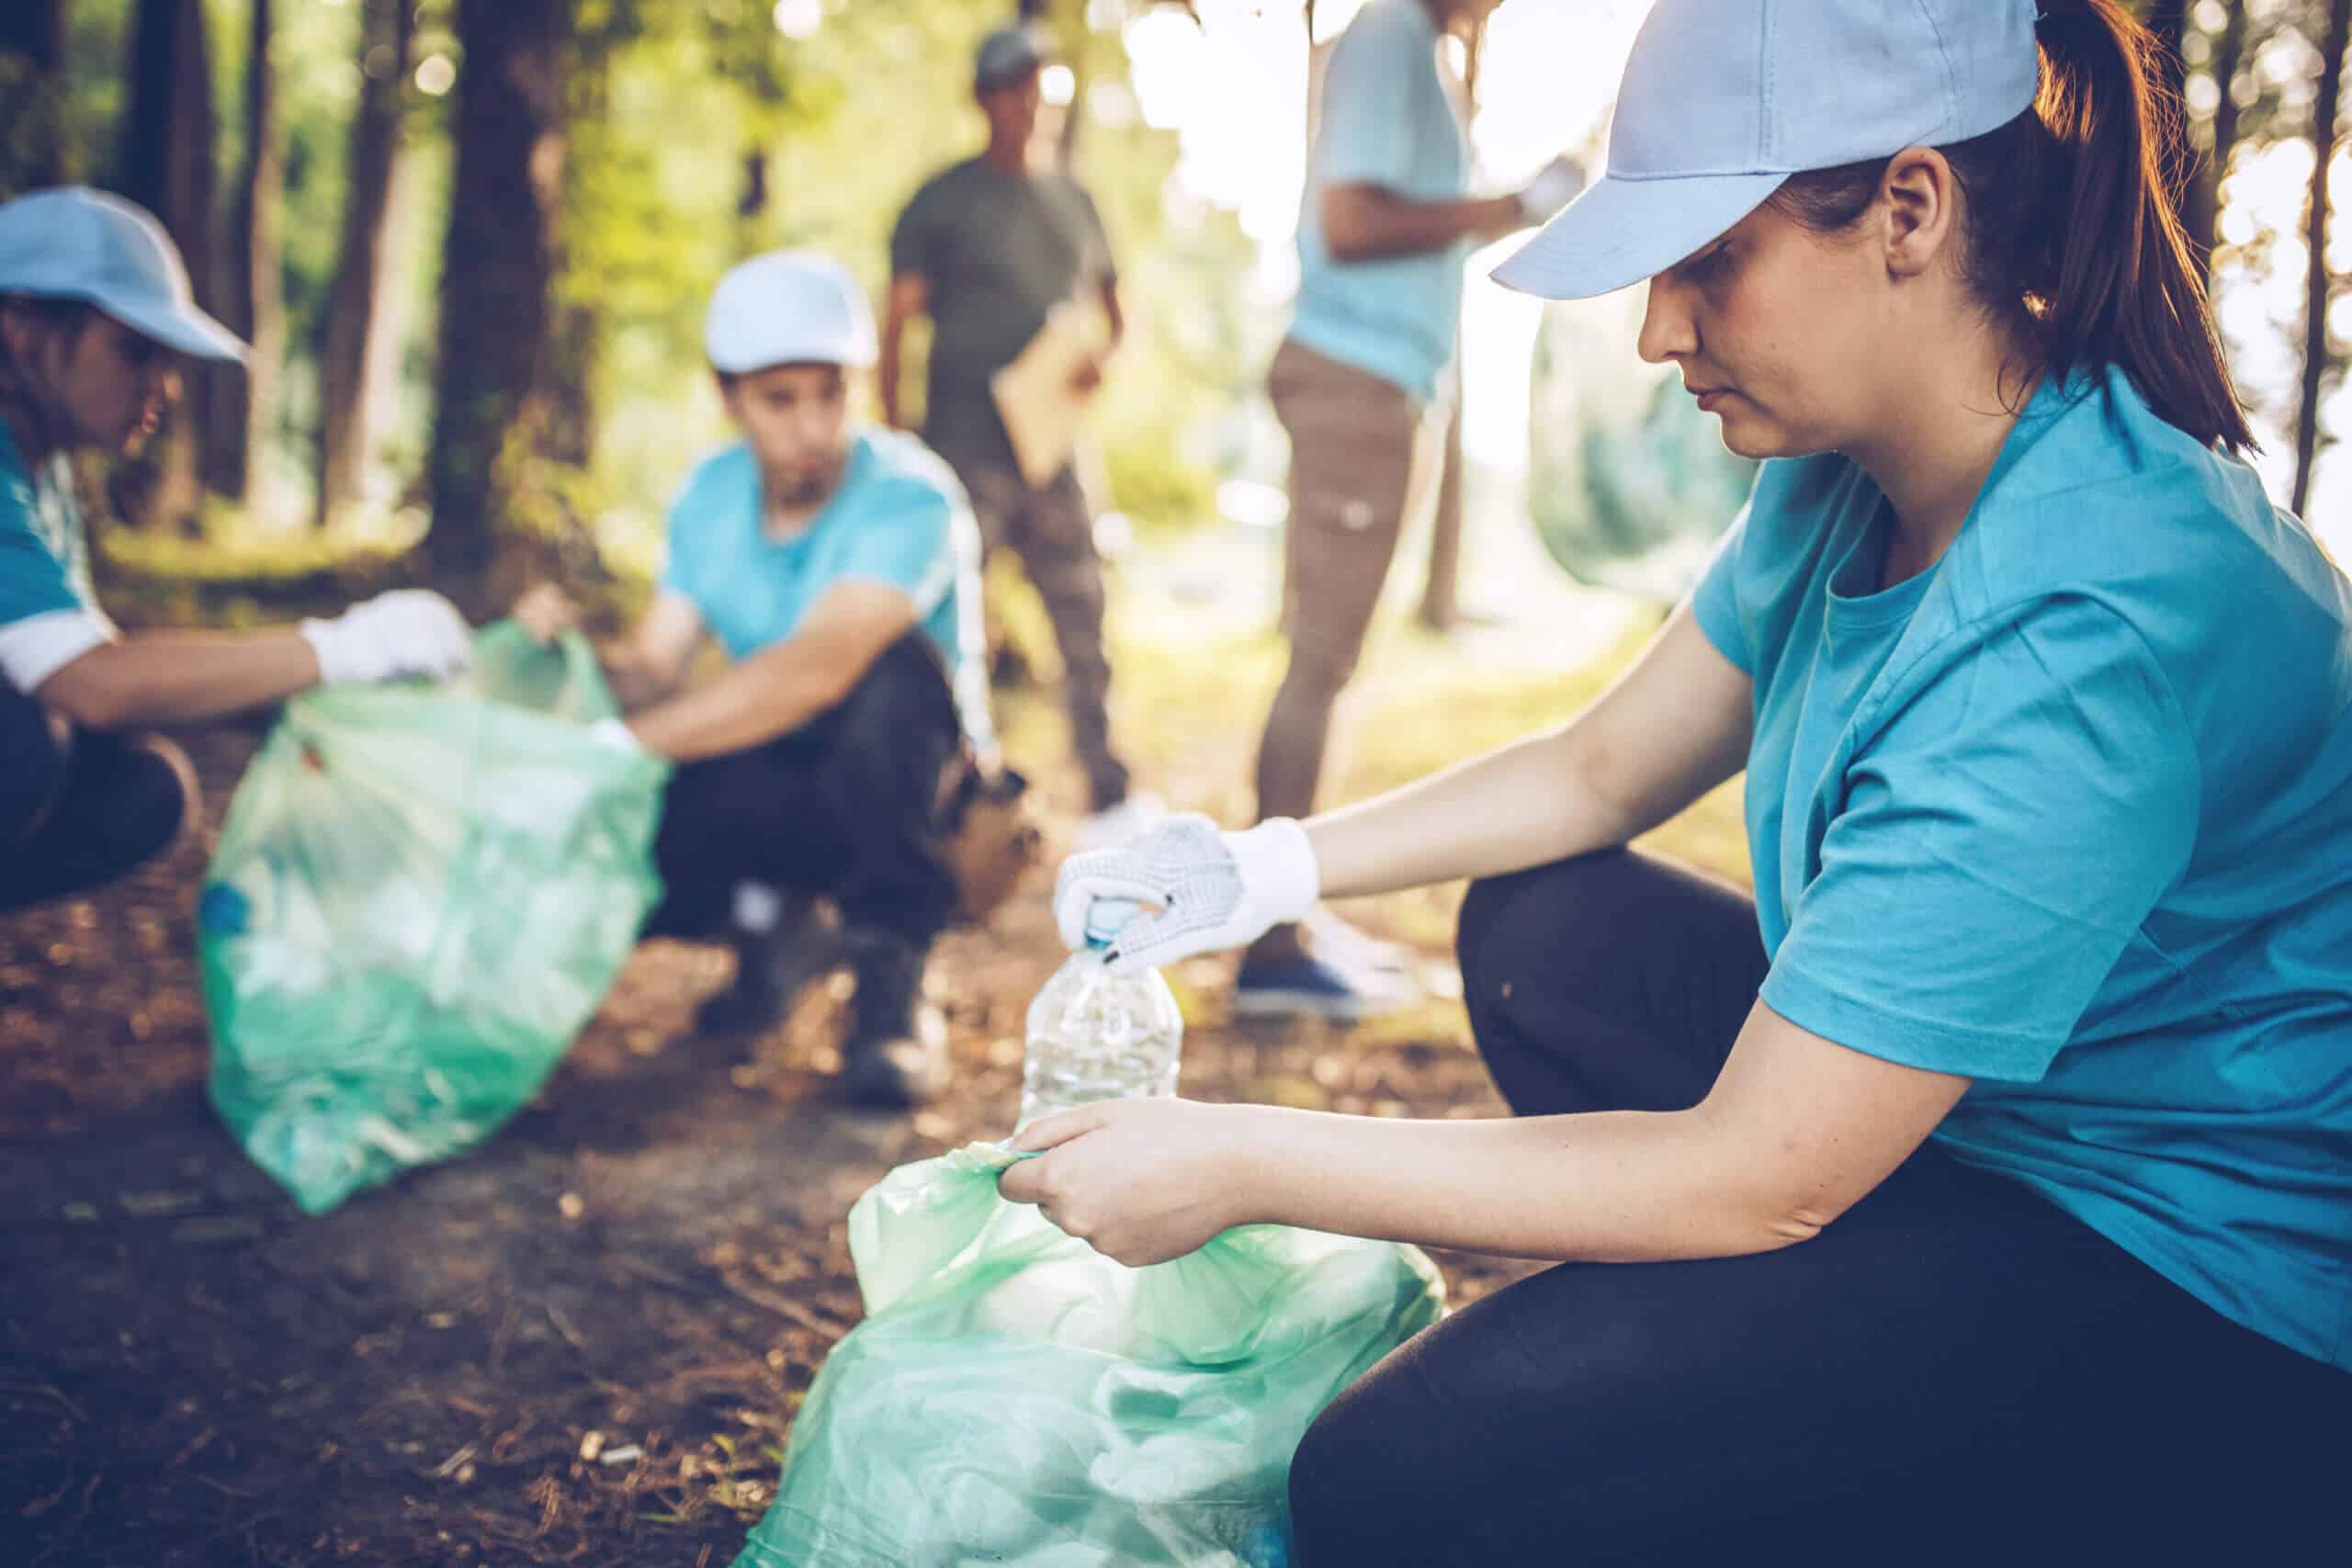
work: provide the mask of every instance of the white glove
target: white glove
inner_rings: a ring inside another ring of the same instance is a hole
[[[1564,153],[1548,163],[1521,192],[1519,198],[1521,213],[1529,226],[1541,226],[1548,222],[1578,196],[1588,182],[1581,164]]]
[[[1190,813],[1170,818],[1116,849],[1073,855],[1060,868],[1053,908],[1064,942],[1074,950],[1084,945],[1088,910],[1099,900],[1129,900],[1149,910],[1121,926],[1108,951],[1112,971],[1124,974],[1163,965],[1185,957],[1247,944],[1275,925],[1304,918],[1319,897],[1319,872],[1306,830],[1293,818],[1273,818],[1244,832],[1220,832],[1206,817]]]
[[[322,682],[373,682],[419,675],[439,678],[461,672],[471,664],[472,631],[454,606],[440,594],[422,590],[400,590],[376,595],[330,620],[304,620],[300,628],[317,656]]]
[[[594,721],[588,728],[593,739],[615,750],[628,753],[644,753],[645,748],[624,719],[616,716],[609,716]]]

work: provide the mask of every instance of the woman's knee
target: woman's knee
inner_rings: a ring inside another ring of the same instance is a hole
[[[1577,964],[1607,946],[1617,925],[1611,914],[1623,902],[1615,895],[1637,857],[1621,849],[1596,852],[1473,883],[1465,897],[1457,920],[1456,953],[1466,996],[1493,995],[1505,1000],[1522,971]]]
[[[911,736],[955,736],[959,723],[953,692],[942,657],[922,632],[911,629],[876,658],[843,698],[837,711],[840,745],[869,750],[894,749]]]
[[[1389,1461],[1400,1446],[1382,1426],[1379,1390],[1362,1382],[1324,1410],[1311,1425],[1294,1453],[1288,1479],[1288,1500],[1297,1563],[1303,1568],[1377,1568],[1377,1564],[1410,1559],[1371,1554],[1370,1540],[1384,1532],[1408,1554],[1412,1548],[1395,1532],[1400,1501],[1413,1495],[1414,1477],[1396,1473]]]

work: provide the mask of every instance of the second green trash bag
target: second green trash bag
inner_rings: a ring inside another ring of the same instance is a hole
[[[1555,562],[1578,581],[1668,605],[1693,587],[1747,500],[1758,465],[1725,450],[1719,420],[1697,407],[1670,367],[1644,364],[1636,351],[1645,298],[1641,289],[1600,299],[1548,305],[1538,333],[1532,385],[1529,510],[1540,539]]]
[[[486,1136],[530,1100],[603,999],[660,889],[650,856],[666,764],[598,741],[586,726],[616,710],[587,644],[575,637],[548,650],[506,622],[479,635],[474,671],[447,684],[318,688],[292,699],[233,796],[198,908],[198,948],[214,1043],[211,1100],[247,1153],[314,1214],[408,1167],[448,1156]]]
[[[1289,1555],[1286,1491],[1290,1458],[1313,1418],[1349,1383],[1443,1314],[1443,1283],[1433,1264],[1415,1248],[1267,1225],[1229,1230],[1190,1256],[1138,1269],[1117,1265],[997,1192],[997,1175],[1020,1156],[988,1144],[896,1169],[852,1209],[849,1236],[867,1316],[831,1354],[794,1421],[777,1498],[735,1562],[743,1568],[1283,1568]]]

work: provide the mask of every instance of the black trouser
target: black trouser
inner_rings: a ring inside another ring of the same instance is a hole
[[[2352,1378],[2234,1324],[2018,1183],[1962,1167],[1928,1146],[1815,1239],[1766,1255],[1702,1262],[1560,1265],[1476,1303],[1395,1353],[1332,1404],[1300,1445],[1290,1483],[1304,1568],[1732,1563],[1902,1568],[1928,1563],[2298,1564],[2352,1561],[2341,1497],[2352,1472]],[[1496,1081],[1520,1114],[1687,1107],[1705,1096],[1767,968],[1747,898],[1623,851],[1477,884],[1461,915],[1460,954],[1471,1021]]]
[[[51,716],[35,701],[0,681],[0,911],[25,907],[114,881],[170,847],[195,807],[193,773],[184,756],[166,740],[75,730]]]
[[[956,886],[933,852],[933,816],[943,780],[963,744],[954,698],[936,651],[920,632],[911,632],[880,655],[844,701],[787,735],[758,748],[681,765],[669,784],[654,853],[667,897],[649,919],[646,933],[706,938],[724,929],[736,886],[751,880],[789,894],[829,896],[837,903],[846,926],[922,948],[951,920],[956,904]]]

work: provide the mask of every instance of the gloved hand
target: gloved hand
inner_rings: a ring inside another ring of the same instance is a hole
[[[1109,948],[1110,965],[1115,974],[1161,966],[1188,956],[1247,944],[1275,925],[1304,918],[1319,897],[1319,872],[1306,830],[1293,818],[1274,818],[1243,832],[1220,832],[1207,818],[1189,813],[1166,819],[1118,849],[1073,855],[1060,868],[1055,897],[1055,916],[1064,942],[1075,950],[1084,944],[1087,912],[1097,899],[1128,899],[1158,912],[1140,914],[1122,927]]]
[[[1581,164],[1564,153],[1548,163],[1521,193],[1519,199],[1522,215],[1529,225],[1540,227],[1562,211],[1583,189],[1588,180]]]
[[[590,736],[601,743],[617,750],[633,753],[642,753],[646,749],[625,720],[616,716],[595,720],[589,728]]]
[[[461,672],[471,663],[472,631],[454,606],[440,594],[418,589],[384,592],[354,606],[334,619],[302,621],[300,628],[317,656],[322,682],[371,682],[419,675],[440,678]]]

